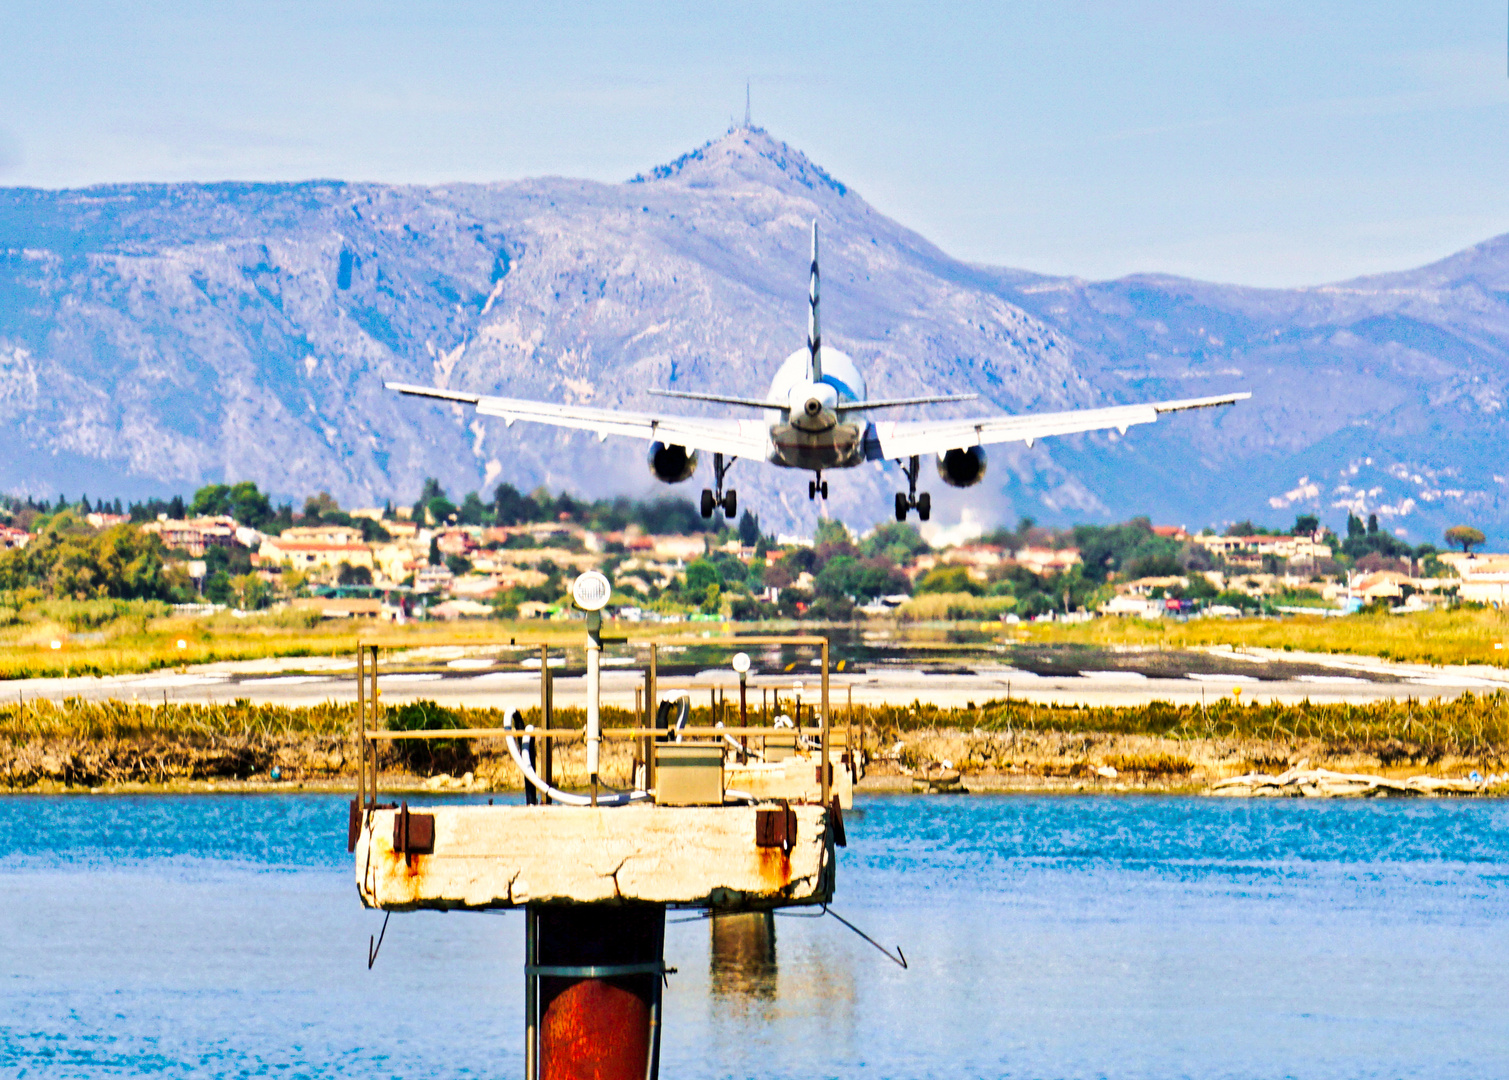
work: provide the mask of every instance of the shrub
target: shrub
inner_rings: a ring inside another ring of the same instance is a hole
[[[469,742],[463,739],[416,739],[412,740],[394,740],[394,756],[417,772],[464,772],[475,763]],[[455,730],[464,726],[455,711],[441,706],[432,700],[417,700],[389,709],[386,713],[386,725],[389,730],[410,732]]]

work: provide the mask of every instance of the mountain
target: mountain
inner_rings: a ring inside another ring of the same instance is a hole
[[[1059,409],[1251,388],[1252,402],[1112,434],[992,448],[984,484],[956,493],[925,471],[940,521],[969,510],[983,520],[1093,520],[1141,513],[1194,526],[1249,516],[1279,524],[1312,509],[1337,526],[1347,511],[1369,512],[1418,541],[1462,520],[1503,531],[1505,359],[1509,336],[1509,241],[1498,239],[1421,270],[1308,289],[1256,290],[1146,275],[1099,283],[961,263],[879,212],[800,153],[758,129],[742,128],[621,185],[558,178],[427,187],[358,183],[114,185],[77,190],[0,189],[0,488],[42,494],[141,494],[188,490],[212,479],[251,478],[284,497],[328,489],[346,505],[411,500],[430,474],[455,494],[505,481],[595,495],[656,490],[637,444],[490,420],[383,392],[384,378],[621,408],[666,408],[645,390],[657,386],[761,395],[778,361],[804,342],[808,222],[818,219],[824,236],[824,339],[857,358],[876,396],[976,391],[980,404],[932,407],[941,416],[977,409]],[[810,527],[815,515],[801,474],[740,462],[729,481],[768,527]],[[888,515],[898,471],[869,466],[830,475],[833,513],[861,528]],[[702,479],[673,490],[694,498]]]

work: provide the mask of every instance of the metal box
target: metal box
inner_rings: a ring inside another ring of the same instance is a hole
[[[793,729],[774,729],[771,734],[764,736],[764,761],[769,762],[778,762],[793,756],[797,753],[797,732]]]
[[[657,805],[678,806],[721,805],[724,800],[723,749],[719,743],[670,743],[655,745],[655,801]]]

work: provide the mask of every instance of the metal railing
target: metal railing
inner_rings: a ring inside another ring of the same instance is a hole
[[[564,651],[561,642],[480,641],[469,638],[415,641],[359,639],[356,650],[357,712],[356,734],[358,755],[356,806],[367,810],[376,807],[380,776],[378,744],[406,740],[529,739],[538,747],[535,768],[548,783],[553,782],[553,758],[557,742],[586,738],[586,727],[554,727],[554,673],[551,669],[551,651]],[[469,650],[539,650],[541,726],[526,730],[507,726],[500,727],[393,730],[385,728],[378,675],[384,651],[445,648],[463,647]],[[832,757],[834,730],[830,696],[830,647],[828,638],[812,635],[766,635],[694,641],[699,648],[722,648],[734,653],[747,646],[814,647],[820,650],[821,693],[817,724],[804,729],[798,697],[794,729],[778,729],[769,724],[683,726],[674,734],[692,739],[758,738],[766,741],[777,730],[795,730],[799,750],[802,738],[815,736],[818,741],[820,798],[825,807],[832,801]],[[649,650],[643,688],[636,688],[634,727],[605,727],[600,734],[605,739],[640,740],[635,764],[643,763],[646,790],[655,788],[654,743],[673,734],[667,728],[655,726],[661,702],[660,652],[672,642],[659,639],[612,639],[611,644]],[[844,750],[857,763],[852,704],[847,711]],[[771,722],[780,703],[778,690],[769,707],[762,704],[761,713]],[[713,690],[714,713],[719,711],[717,691]],[[522,778],[527,791],[531,782]]]

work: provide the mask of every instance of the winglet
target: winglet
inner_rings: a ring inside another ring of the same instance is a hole
[[[389,381],[385,381],[383,385],[386,389],[393,390],[405,395],[427,397],[475,405],[481,401],[481,395],[477,394]]]
[[[810,269],[808,342],[810,377],[814,383],[822,381],[821,354],[821,340],[819,312],[818,224],[815,218],[812,224],[811,259]]]

